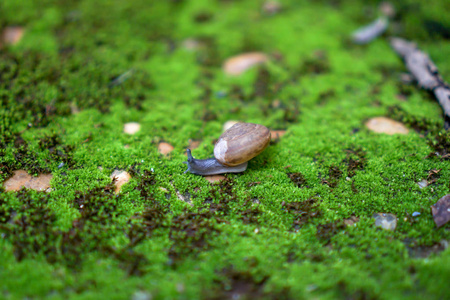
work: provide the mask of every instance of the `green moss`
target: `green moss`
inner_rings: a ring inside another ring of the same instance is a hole
[[[398,80],[406,69],[383,36],[364,47],[350,43],[349,33],[376,18],[378,1],[282,1],[283,10],[273,16],[261,11],[262,1],[59,1],[4,1],[0,3],[0,27],[22,25],[26,33],[18,45],[5,45],[0,50],[0,177],[2,183],[20,168],[34,175],[52,172],[51,193],[30,191],[8,192],[0,189],[0,271],[0,294],[6,298],[131,298],[135,292],[146,292],[155,299],[178,298],[378,298],[446,298],[450,278],[449,251],[444,245],[450,238],[449,224],[437,229],[430,213],[430,206],[450,192],[450,136],[443,128],[442,110],[431,94]],[[202,141],[193,153],[196,158],[209,158],[226,120],[241,120],[287,130],[286,134],[250,162],[246,173],[228,175],[221,183],[211,184],[199,176],[184,173],[185,150],[192,139]],[[449,9],[446,1],[434,1],[432,5],[404,0],[396,2],[398,13],[389,32],[415,41],[429,54],[446,80],[450,79],[448,21],[442,12]],[[227,58],[250,50],[268,53],[272,60],[237,77],[226,76],[220,68]],[[385,116],[404,123],[411,131],[406,135],[383,135],[369,131],[364,123],[374,116]],[[394,213],[398,219],[397,229],[393,232],[374,227],[373,213]],[[109,175],[116,169],[128,170],[133,179],[116,195]],[[122,132],[126,122],[140,122],[141,130],[132,136]],[[162,140],[175,146],[168,156],[161,155],[156,148]],[[196,50],[185,49],[183,42],[190,37],[200,43]],[[346,227],[345,220],[353,216],[359,222]],[[425,179],[430,184],[422,190],[416,183]]]

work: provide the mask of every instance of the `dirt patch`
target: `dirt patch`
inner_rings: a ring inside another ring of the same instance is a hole
[[[310,221],[311,219],[320,217],[322,213],[318,207],[318,203],[316,199],[311,199],[301,202],[293,202],[287,203],[283,201],[282,204],[282,208],[288,213],[294,216],[293,227],[298,230],[299,228]]]

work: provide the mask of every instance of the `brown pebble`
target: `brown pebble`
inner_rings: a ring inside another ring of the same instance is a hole
[[[41,174],[37,177],[33,177],[24,170],[15,170],[13,176],[4,182],[5,191],[19,191],[23,187],[28,189],[32,189],[38,191],[45,191],[49,190],[50,186],[50,182],[53,176],[52,174]]]
[[[385,117],[376,117],[367,121],[365,125],[366,125],[368,129],[377,133],[384,133],[389,135],[398,134],[408,134],[409,130],[401,123]]]
[[[3,34],[2,39],[5,44],[14,45],[21,41],[25,31],[23,27],[15,26],[9,26],[11,27],[7,27],[3,30]]]
[[[198,148],[201,142],[200,140],[191,140],[190,138],[189,143],[189,149],[192,149],[190,150]]]
[[[226,177],[222,175],[207,175],[209,176],[204,176],[205,180],[206,180],[211,183],[214,183],[219,182],[225,179],[226,179]]]
[[[271,140],[275,140],[280,138],[285,135],[286,131],[284,130],[271,130]]]
[[[158,146],[158,150],[161,154],[166,155],[173,151],[174,147],[168,143],[164,142],[160,142]]]
[[[266,54],[259,52],[249,52],[251,53],[246,53],[235,56],[227,59],[223,65],[223,69],[226,74],[231,75],[239,75],[254,66],[260,64],[264,63],[268,61],[268,57]]]
[[[114,170],[110,177],[112,181],[115,177],[115,192],[116,194],[120,192],[122,186],[130,181],[131,177],[131,175],[127,172],[123,170]]]

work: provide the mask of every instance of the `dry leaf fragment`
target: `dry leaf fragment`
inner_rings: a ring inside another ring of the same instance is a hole
[[[435,222],[438,228],[442,226],[450,221],[450,194],[448,194],[443,197],[431,207],[431,211]]]

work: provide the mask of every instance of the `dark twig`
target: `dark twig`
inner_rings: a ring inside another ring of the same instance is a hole
[[[449,130],[450,124],[450,86],[446,83],[442,79],[435,64],[431,60],[427,54],[418,49],[415,43],[399,38],[391,38],[390,41],[392,48],[404,59],[407,69],[410,71],[417,81],[420,87],[433,92],[444,112],[445,120],[445,128]]]

